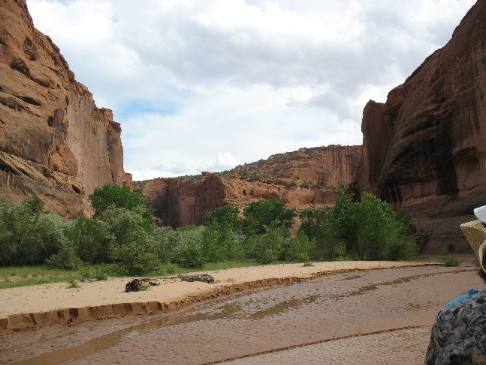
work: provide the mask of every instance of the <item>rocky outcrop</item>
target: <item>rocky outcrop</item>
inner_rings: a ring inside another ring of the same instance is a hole
[[[468,13],[454,32],[452,38],[446,46],[432,54],[403,84],[392,90],[384,104],[370,101],[364,109],[362,128],[364,139],[364,158],[361,169],[357,170],[357,186],[363,191],[371,191],[411,213],[420,235],[430,250],[437,250],[450,244],[467,249],[458,227],[459,223],[470,220],[473,207],[486,204],[486,4],[486,0],[479,0]]]
[[[202,224],[205,212],[225,204],[230,204],[242,209],[251,202],[265,198],[279,198],[289,206],[300,210],[311,207],[321,208],[334,205],[337,187],[341,184],[347,185],[352,182],[354,172],[361,160],[362,146],[330,146],[317,148],[303,149],[293,152],[275,155],[266,160],[240,166],[230,171],[216,174],[207,173],[197,176],[166,179],[163,178],[134,183],[152,203],[157,216],[162,219],[162,223],[174,226],[181,226],[191,224]]]
[[[49,38],[35,29],[24,0],[5,0],[0,3],[0,197],[15,202],[36,193],[44,202],[46,209],[70,217],[76,216],[81,212],[89,213],[90,207],[87,197],[96,187],[108,183],[124,184],[131,182],[123,169],[123,155],[120,137],[120,125],[114,122],[111,110],[97,108],[90,92],[81,84],[76,81],[60,51]]]

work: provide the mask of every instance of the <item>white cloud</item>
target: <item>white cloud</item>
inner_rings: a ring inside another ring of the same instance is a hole
[[[58,44],[79,80],[87,85],[95,96],[98,105],[111,107],[122,125],[126,167],[137,178],[191,174],[206,170],[228,169],[235,164],[260,159],[274,153],[318,145],[361,143],[360,124],[362,109],[369,98],[384,100],[388,91],[401,82],[429,54],[448,40],[454,28],[474,1],[470,0],[412,0],[391,2],[387,0],[149,0],[136,3],[130,0],[28,0],[35,24]]]

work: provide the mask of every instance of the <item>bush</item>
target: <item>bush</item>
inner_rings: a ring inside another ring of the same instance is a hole
[[[284,256],[285,260],[289,261],[306,262],[311,259],[314,247],[314,243],[303,233],[299,233],[296,237],[293,237],[286,240],[285,251]]]
[[[204,231],[202,239],[202,247],[204,259],[207,262],[218,262],[235,259],[240,256],[241,252],[240,240],[240,236],[235,232],[226,227],[215,224],[210,224]]]
[[[132,210],[111,206],[103,212],[101,218],[106,225],[108,231],[114,240],[109,251],[108,256],[111,261],[117,264],[122,272],[135,275],[147,273],[157,268],[159,264],[156,249],[156,242],[153,235],[154,231],[152,226],[147,226],[143,208],[141,210],[137,207]]]
[[[58,252],[64,242],[63,230],[66,224],[62,218],[54,215],[49,215],[41,216],[42,204],[40,200],[33,198],[22,203],[13,205],[0,201],[0,265],[14,265],[41,264],[49,257]]]
[[[148,273],[157,269],[160,264],[153,248],[153,242],[147,233],[143,233],[137,241],[128,242],[114,245],[110,250],[110,257],[118,266],[120,272],[132,275],[140,275]]]
[[[251,244],[254,248],[254,256],[257,262],[263,264],[268,264],[280,259],[283,253],[283,244],[285,239],[285,235],[282,228],[276,225],[274,225],[269,227],[265,233],[261,235],[256,235],[250,238],[250,242],[253,241]]]
[[[277,199],[266,199],[254,202],[247,206],[244,211],[243,231],[248,236],[262,234],[266,232],[268,227],[272,226],[279,226],[287,234],[292,225],[293,225],[296,214],[295,210],[286,208],[285,204],[281,201]]]
[[[205,230],[204,227],[190,226],[176,229],[176,240],[171,255],[171,262],[186,268],[200,268],[204,265],[203,249],[201,244],[203,236]]]
[[[80,217],[71,224],[66,230],[66,237],[76,249],[76,253],[84,262],[91,263],[101,263],[110,261],[108,255],[110,248],[113,243],[114,239],[110,233],[108,227],[102,222],[96,219],[89,219],[84,217]]]
[[[64,244],[61,248],[57,253],[50,256],[45,262],[50,268],[68,270],[75,270],[80,267],[82,263],[80,259],[76,255],[74,247],[68,244]]]
[[[170,227],[160,227],[156,229],[154,235],[155,251],[160,262],[165,263],[169,263],[172,255],[172,250],[177,244],[177,238],[178,233],[174,229]]]
[[[448,252],[443,252],[441,256],[440,255],[440,259],[446,267],[454,267],[459,266],[460,263],[459,260]]]

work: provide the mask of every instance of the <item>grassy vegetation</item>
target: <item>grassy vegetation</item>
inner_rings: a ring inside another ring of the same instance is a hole
[[[443,253],[440,257],[440,260],[445,266],[450,267],[456,267],[460,265],[460,263],[458,259],[454,256],[448,252],[447,253]]]
[[[100,264],[84,266],[75,270],[51,269],[47,265],[25,266],[0,267],[0,289],[64,282],[67,283],[105,280],[109,278],[122,277],[126,277],[126,274],[117,270],[117,265],[111,264]],[[202,270],[207,271],[213,271],[233,268],[248,267],[258,265],[255,260],[237,260],[214,263],[205,263]],[[157,269],[147,273],[143,276],[152,277],[162,277],[188,273],[195,269],[185,268],[172,264],[160,264]]]

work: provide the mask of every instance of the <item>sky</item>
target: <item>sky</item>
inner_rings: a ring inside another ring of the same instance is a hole
[[[116,120],[122,124],[125,170],[133,174],[135,180],[195,174],[205,171],[222,171],[243,163],[266,158],[273,154],[309,147],[337,144],[362,144],[361,121],[363,108],[368,100],[385,101],[387,93],[405,80],[426,57],[449,40],[454,29],[475,0],[121,0],[27,0],[36,27],[51,37],[61,50],[78,80],[91,90],[98,106],[112,108]]]

